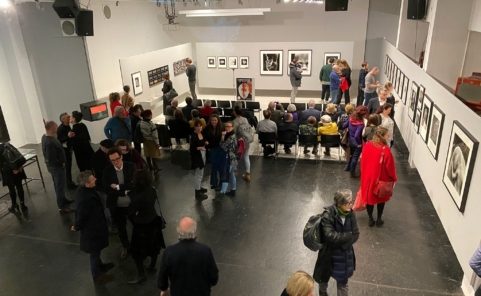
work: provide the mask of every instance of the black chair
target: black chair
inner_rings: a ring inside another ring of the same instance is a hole
[[[211,107],[214,107],[212,108],[217,107],[217,104],[215,100],[210,100],[211,102]]]
[[[316,109],[322,112],[324,109],[325,105],[323,104],[315,104],[315,109]]]
[[[223,111],[222,116],[232,118],[233,116],[233,109],[229,108],[227,109],[223,109]]]
[[[231,108],[231,103],[230,101],[222,100],[218,100],[217,103],[217,107],[225,109],[223,108]]]
[[[290,103],[280,103],[285,111],[286,109],[287,111],[287,108]]]
[[[236,106],[240,106],[241,109],[245,109],[245,105],[246,105],[244,100],[236,100],[238,101],[233,100],[232,102],[231,100],[231,105],[233,109]]]
[[[246,109],[251,110],[255,112],[257,112],[261,110],[260,107],[260,103],[256,101],[246,101]]]
[[[201,108],[203,105],[203,101],[200,99],[198,99],[196,103],[196,107],[199,108]]]
[[[259,143],[262,145],[274,145],[275,156],[277,153],[277,137],[276,133],[272,133],[260,132],[258,133]]]
[[[299,135],[299,146],[302,147],[317,147],[318,141],[318,136],[316,135]]]
[[[321,147],[328,148],[333,148],[337,147],[339,150],[338,155],[339,153],[339,160],[341,160],[341,138],[340,134],[335,134],[337,135],[321,135],[320,144]]]
[[[297,144],[298,136],[296,131],[288,130],[289,131],[279,132],[278,133],[278,137],[277,141],[278,143],[277,147],[280,145],[288,145],[295,146],[295,154],[293,155],[297,155]],[[276,149],[276,153],[277,155],[277,151]]]
[[[296,110],[299,111],[300,111],[306,110],[306,103],[294,103],[295,107],[296,105]]]

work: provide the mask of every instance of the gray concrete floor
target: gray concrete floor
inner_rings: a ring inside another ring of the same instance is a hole
[[[209,192],[210,198],[199,205],[194,202],[191,173],[170,164],[168,157],[161,162],[163,170],[156,182],[159,192],[161,206],[168,223],[164,235],[168,244],[176,243],[175,224],[181,215],[191,215],[198,220],[199,241],[211,245],[220,270],[220,282],[212,291],[213,296],[280,295],[289,274],[297,270],[312,272],[317,255],[303,246],[302,229],[309,216],[317,213],[332,202],[333,193],[340,188],[350,188],[356,193],[359,181],[350,177],[343,169],[344,164],[335,162],[291,159],[267,159],[252,156],[252,183],[247,185],[239,177],[237,197],[225,198],[218,202],[213,201],[214,192]],[[399,180],[393,199],[386,206],[384,228],[368,228],[366,213],[358,213],[361,235],[355,247],[357,259],[357,269],[350,282],[350,295],[405,295],[410,296],[433,295],[463,295],[459,287],[463,273],[417,172],[407,166],[407,150],[399,140],[394,149],[396,157]],[[30,212],[30,218],[6,214],[0,221],[0,296],[19,295],[158,295],[155,275],[151,275],[148,281],[138,286],[130,286],[125,283],[136,274],[131,258],[121,262],[118,258],[120,245],[117,236],[111,235],[110,245],[103,253],[104,261],[112,261],[117,265],[112,271],[114,281],[102,287],[94,287],[90,276],[88,255],[79,251],[79,234],[68,232],[74,216],[60,216],[57,212],[51,179],[42,163],[47,185],[46,192],[38,181],[29,183],[30,195],[26,197]],[[0,199],[0,211],[5,211],[7,198]],[[39,175],[33,166],[26,172],[31,176]],[[335,295],[334,287],[330,287],[331,295]]]

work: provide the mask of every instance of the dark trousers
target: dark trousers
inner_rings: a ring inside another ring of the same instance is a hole
[[[196,85],[196,81],[191,81],[189,80],[188,82],[190,91],[191,93],[192,98],[194,101],[197,100],[197,96],[195,90]],[[197,104],[193,106],[195,106],[198,104],[196,103]]]
[[[475,293],[475,296],[481,296],[481,286],[479,287],[478,288]]]
[[[340,281],[336,280],[337,288],[337,295],[340,296],[348,296],[348,279]],[[327,296],[327,290],[329,279],[331,277],[322,277],[319,283],[319,296]]]
[[[90,267],[93,279],[94,278],[95,278],[102,274],[102,272],[101,268],[102,262],[100,256],[101,251],[99,249],[98,251],[94,251],[90,253]]]
[[[71,185],[75,182],[73,182],[71,170],[72,166],[72,149],[70,148],[64,148],[65,153],[66,157],[65,172],[66,170],[66,181],[68,185]]]
[[[64,167],[47,167],[48,170],[52,177],[54,185],[55,193],[56,193],[57,205],[59,209],[63,209],[67,207],[68,203],[68,201],[66,198],[65,190],[66,184],[66,171]]]
[[[356,105],[359,106],[363,104],[364,98],[364,93],[363,88],[359,87],[358,90],[357,100]]]
[[[350,160],[349,158],[347,170],[351,172],[351,174],[355,174],[357,165],[360,155],[362,151],[362,147],[358,147],[356,146],[350,145],[350,149],[351,153]]]
[[[377,218],[378,220],[382,218],[383,211],[384,209],[385,203],[378,203],[377,206]],[[369,218],[373,219],[373,217],[374,205],[366,205],[366,207]]]
[[[326,85],[324,84],[322,85],[321,98],[323,100],[328,100],[330,96],[330,85]]]
[[[139,142],[133,142],[134,144],[134,148],[141,156],[141,143]]]
[[[8,185],[9,194],[11,198],[12,206],[14,206],[18,203],[16,201],[17,199],[17,193],[20,200],[21,204],[24,204],[24,192],[22,184],[22,179],[18,178],[13,178],[15,180],[13,183],[9,184]]]
[[[344,94],[345,103],[346,105],[350,103],[350,97],[349,88],[344,92],[342,92],[340,88],[337,96],[337,102],[339,102],[340,104],[343,94]]]
[[[367,106],[370,99],[376,97],[377,95],[377,93],[375,92],[371,93],[364,93],[364,100],[363,105],[366,106]]]
[[[135,263],[139,277],[141,277],[145,276],[145,268],[143,263],[145,258],[134,258]],[[156,265],[158,255],[153,255],[152,257],[151,255],[151,260],[150,262],[149,269],[154,269]]]
[[[111,207],[110,211],[112,215],[112,219],[114,223],[118,230],[119,239],[120,239],[123,248],[128,249],[130,245],[128,236],[127,231],[128,207]]]
[[[222,171],[225,165],[225,153],[220,147],[216,147],[211,149],[209,154],[211,165],[212,163],[210,181],[210,185],[216,187],[220,187],[220,180],[222,175]]]

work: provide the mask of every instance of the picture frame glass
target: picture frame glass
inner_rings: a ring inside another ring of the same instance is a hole
[[[311,76],[312,60],[312,50],[289,50],[288,52],[288,56],[289,60],[287,62],[287,72],[289,76],[290,74],[290,63],[296,56],[298,57],[298,61],[299,67],[302,72],[301,75],[304,76]]]

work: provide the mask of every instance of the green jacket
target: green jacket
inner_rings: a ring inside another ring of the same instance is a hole
[[[332,71],[332,64],[325,64],[321,69],[319,78],[321,81],[322,82],[327,82],[328,85],[330,81],[330,77],[329,76]]]

